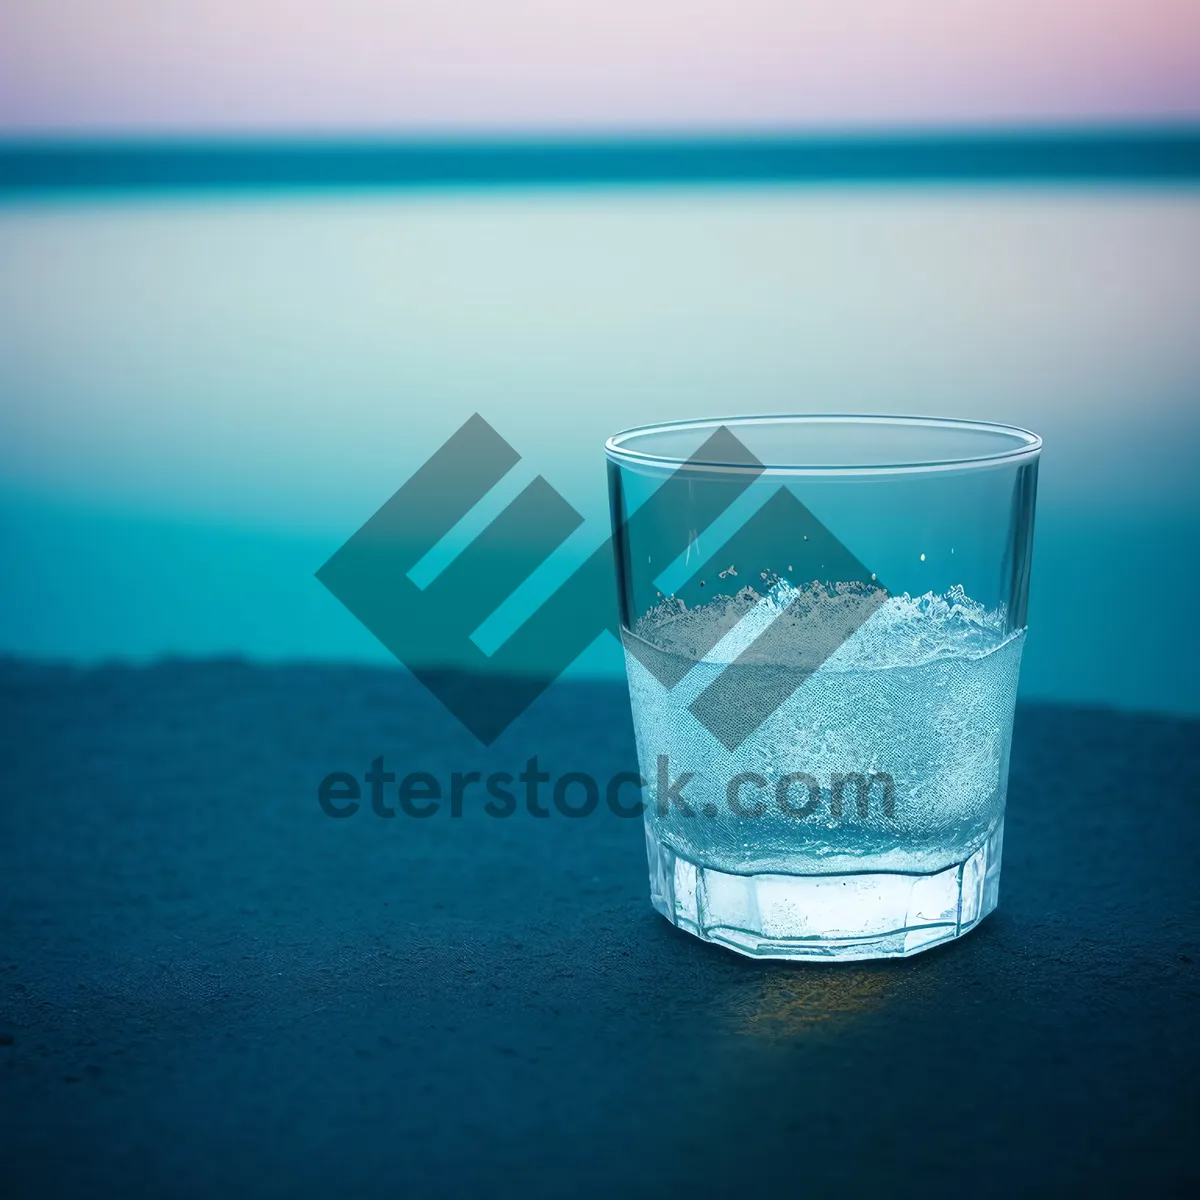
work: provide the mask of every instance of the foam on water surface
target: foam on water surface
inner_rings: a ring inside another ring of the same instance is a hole
[[[863,871],[928,872],[965,859],[989,837],[1003,817],[1011,728],[1024,631],[1010,631],[1003,610],[988,610],[957,587],[943,595],[892,596],[862,585],[795,587],[780,579],[762,595],[751,588],[691,609],[669,598],[626,632],[626,657],[641,770],[649,782],[647,820],[655,837],[691,862],[729,872],[803,874]],[[778,685],[789,697],[739,746],[730,751],[687,710],[693,699],[748,648],[737,669]],[[665,758],[670,782],[690,773],[681,795],[694,815],[657,804],[661,759]],[[818,782],[819,796],[797,782],[784,797],[793,809],[818,801],[804,817],[782,810],[776,790],[780,778],[801,772]],[[732,811],[729,782],[749,772],[767,783],[747,780],[736,794],[743,810],[762,811],[751,817]],[[857,775],[871,782],[864,815],[854,777],[844,783],[838,812],[836,780]],[[776,622],[769,659],[755,656],[755,637]],[[663,677],[685,675],[673,689],[658,683],[655,656],[673,659]],[[862,623],[828,656],[829,630],[854,624]]]

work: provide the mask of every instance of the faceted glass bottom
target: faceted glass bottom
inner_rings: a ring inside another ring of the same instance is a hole
[[[652,901],[656,909],[675,925],[701,938],[756,958],[838,961],[909,956],[965,934],[997,906],[1003,835],[1003,820],[984,844],[966,859],[931,874],[878,872],[800,875],[771,874],[739,875],[699,866],[679,856],[646,829]]]

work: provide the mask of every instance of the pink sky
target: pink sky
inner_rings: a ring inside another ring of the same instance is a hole
[[[281,131],[598,130],[1145,120],[1200,117],[1200,0],[665,0],[200,0],[185,6],[174,0],[4,0],[0,5],[0,131]]]

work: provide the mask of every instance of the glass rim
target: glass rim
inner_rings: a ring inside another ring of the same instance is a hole
[[[993,467],[1037,459],[1042,449],[1042,437],[1021,427],[999,423],[940,417],[874,414],[792,413],[696,419],[637,426],[616,433],[605,440],[606,457],[617,464],[670,470],[745,471],[772,474],[836,476],[944,472]],[[1010,441],[1005,448],[975,455],[963,454],[906,461],[821,463],[762,461],[760,467],[751,467],[744,463],[697,460],[634,449],[625,443],[663,433],[681,433],[690,430],[714,432],[723,427],[736,435],[738,428],[776,424],[792,426],[822,424],[893,426],[940,431],[1002,435]]]

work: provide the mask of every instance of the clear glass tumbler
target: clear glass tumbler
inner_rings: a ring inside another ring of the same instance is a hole
[[[647,784],[645,826],[653,904],[668,920],[700,937],[757,957],[851,959],[908,955],[964,934],[997,904],[1012,723],[1025,627],[1040,438],[1021,429],[943,419],[806,415],[737,418],[645,427],[615,435],[606,443],[621,625],[641,774]]]

